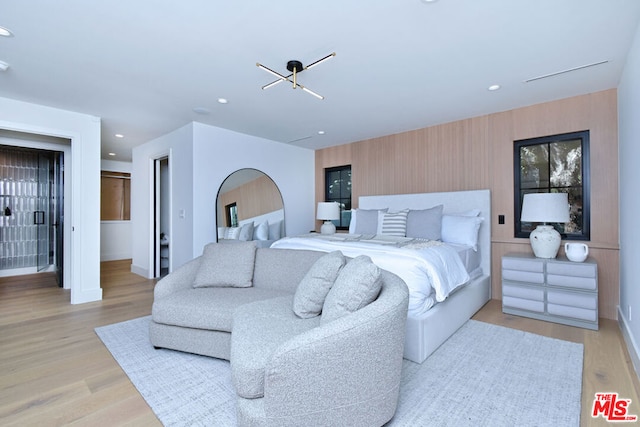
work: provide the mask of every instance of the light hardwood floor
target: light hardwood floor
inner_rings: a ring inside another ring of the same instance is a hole
[[[0,426],[46,426],[69,425],[92,426],[161,426],[149,407],[133,386],[94,332],[94,328],[150,314],[154,282],[128,272],[131,264],[127,261],[102,263],[101,277],[104,301],[77,305],[69,305],[69,292],[58,288],[52,275],[44,274],[0,279]],[[582,426],[608,425],[602,418],[592,420],[590,413],[595,392],[617,392],[621,398],[632,399],[630,414],[640,415],[638,393],[639,385],[616,322],[601,318],[600,331],[593,331],[502,314],[500,301],[492,300],[475,315],[474,319],[556,338],[585,343],[582,397]]]

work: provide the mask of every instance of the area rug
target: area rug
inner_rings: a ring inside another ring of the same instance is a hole
[[[583,357],[583,345],[471,320],[462,327],[421,365],[404,360],[398,408],[395,417],[386,425],[395,426],[579,426]],[[97,328],[96,332],[164,426],[236,426],[235,395],[228,361],[162,349],[156,351],[150,344],[148,334],[150,316]]]

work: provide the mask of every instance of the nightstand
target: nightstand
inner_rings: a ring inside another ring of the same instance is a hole
[[[506,313],[596,330],[598,329],[598,297],[597,264],[591,257],[581,263],[572,262],[565,258],[545,259],[525,254],[508,254],[502,257],[502,311]]]

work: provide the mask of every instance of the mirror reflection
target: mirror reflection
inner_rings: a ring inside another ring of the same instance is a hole
[[[216,203],[217,237],[219,243],[231,243],[239,241],[256,240],[259,247],[268,247],[276,240],[284,236],[284,208],[282,196],[277,186],[269,176],[257,169],[241,169],[228,176],[222,184],[219,190]]]

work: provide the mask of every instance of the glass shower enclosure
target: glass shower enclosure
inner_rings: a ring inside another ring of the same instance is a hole
[[[56,226],[60,224],[61,206],[61,198],[58,193],[62,179],[62,153],[24,148],[5,146],[0,146],[0,270],[35,268],[38,272],[56,266],[55,255],[57,248],[56,241],[63,238]]]

